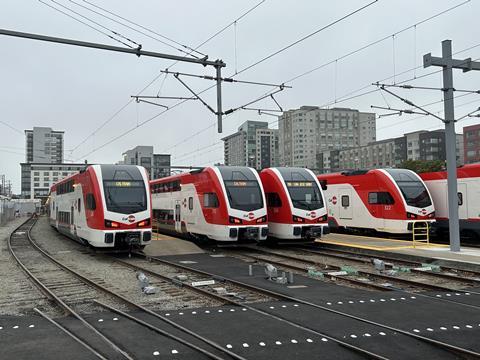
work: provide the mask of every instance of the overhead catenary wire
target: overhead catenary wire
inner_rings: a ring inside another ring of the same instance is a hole
[[[409,26],[403,28],[395,33],[388,35],[370,43],[360,47],[342,56],[300,74],[283,82],[285,83],[289,83],[296,80],[333,63],[337,64],[337,62],[355,54],[379,43],[389,39],[394,35],[400,34],[412,28],[416,29],[417,26],[434,19],[470,2],[470,0],[467,0],[439,12]],[[350,100],[370,94],[379,91],[379,89],[374,89],[358,95],[352,95],[360,90],[357,90],[339,98],[335,97],[333,101],[320,107],[323,107]],[[466,51],[479,46],[480,44],[476,44],[466,49],[457,52],[456,54]],[[434,71],[418,78],[426,77],[439,72],[440,71]],[[413,70],[413,69],[409,69],[396,75],[402,75]],[[275,121],[269,122],[269,126],[278,123],[278,119]],[[369,84],[361,88],[361,90],[368,88],[370,88],[371,84]],[[394,76],[391,76],[381,81],[390,80]],[[415,69],[422,68],[422,66],[414,67]],[[413,81],[417,78],[416,73],[415,75]],[[212,127],[214,125],[210,125],[207,129]]]
[[[99,12],[81,4],[76,1],[72,0],[67,0],[70,2],[84,9],[94,13],[127,28],[163,44],[178,51],[188,55],[198,58],[198,56],[191,55],[188,51],[182,49],[174,46],[165,41],[158,38],[158,37],[163,38],[184,48],[188,50],[194,50],[186,45],[180,43],[153,30],[145,27],[139,24],[129,20],[106,9],[96,5],[90,2],[83,0],[86,3],[109,14],[114,16],[149,32],[156,35],[157,37],[151,35],[143,31],[137,29],[120,21]],[[206,56],[203,53],[197,52],[201,57]]]
[[[89,139],[93,136],[115,118],[127,107],[132,103],[133,99],[131,98],[130,100],[112,115],[112,116],[102,123],[100,127],[90,134],[79,144],[70,152],[72,152],[79,148],[83,144]],[[198,49],[207,43],[220,34],[233,24],[233,21],[225,27],[221,29],[200,44],[196,46],[194,50]],[[249,14],[257,8],[267,0],[262,0],[235,19],[237,22]],[[157,81],[162,74],[162,72],[156,76],[146,85],[137,93],[139,95]],[[167,69],[172,68],[179,61],[174,61]],[[211,125],[204,130],[209,129],[215,125]],[[150,121],[157,117],[157,116],[147,120]],[[129,130],[134,131],[138,126]],[[163,113],[156,114],[160,117]]]
[[[326,29],[344,20],[370,6],[377,2],[379,0],[375,0],[367,4],[328,24],[312,33],[309,34],[279,50],[274,53],[267,56],[253,64],[239,71],[238,74],[242,73],[252,68],[274,56],[313,36]],[[95,148],[87,154],[81,157],[82,158],[87,156],[101,149],[115,141],[123,137],[129,133],[158,117],[162,115],[166,112],[182,104],[188,100],[183,100],[173,105],[168,109],[148,119],[134,127],[111,139],[99,147]],[[197,96],[207,91],[217,85],[213,85],[195,94],[198,95]]]
[[[139,45],[135,42],[117,32],[112,30],[101,24],[65,6],[54,0],[48,0],[51,2],[84,19],[107,31],[112,33],[112,34],[132,43],[138,46]],[[42,0],[37,0],[41,3],[79,22],[93,29],[114,40],[130,48],[133,48],[133,46],[91,25],[67,13],[66,12],[51,5]]]
[[[378,2],[378,0],[374,0],[356,9],[341,17],[318,29],[313,32],[308,34],[297,40],[268,55],[257,61],[249,65],[237,72],[239,74],[244,72],[256,66],[277,55],[308,39],[317,34],[325,30],[346,19],[356,14]]]
[[[468,0],[456,5],[455,6],[445,10],[440,13],[435,14],[429,18],[425,19],[418,23],[417,24],[417,25],[432,19],[443,14],[448,12],[452,10],[469,2],[471,0]],[[103,147],[124,136],[135,129],[135,128],[128,130],[122,134],[113,139],[112,139],[102,146],[103,149]],[[153,117],[139,124],[140,127],[144,123],[146,123],[164,114],[166,112],[161,112]],[[171,109],[177,106],[182,104],[183,102],[179,103],[178,103],[171,107]],[[99,150],[101,148],[96,148],[98,149],[95,149],[91,152],[89,154]],[[364,96],[366,94],[361,94],[357,96],[354,97]],[[205,129],[204,130],[208,129],[214,125],[211,125]],[[375,91],[370,91],[369,93],[373,92],[378,90],[373,90]],[[209,88],[208,88],[203,91],[205,91],[209,90]],[[345,101],[348,99],[344,99],[341,101]],[[405,32],[406,29],[401,30]],[[246,69],[245,69],[241,71],[246,71]],[[354,98],[353,96],[350,98]],[[172,146],[175,147],[176,145]]]

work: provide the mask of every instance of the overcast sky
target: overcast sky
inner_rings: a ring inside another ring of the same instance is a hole
[[[153,145],[158,153],[171,153],[174,165],[206,165],[223,160],[223,147],[219,139],[233,132],[245,120],[272,121],[272,127],[277,127],[276,118],[251,111],[238,111],[225,118],[223,134],[216,134],[215,116],[198,101],[189,101],[145,122],[163,111],[162,107],[132,102],[102,128],[96,131],[146,85],[158,76],[142,95],[191,96],[172,76],[159,76],[159,70],[171,66],[171,61],[8,37],[0,36],[2,52],[0,59],[0,120],[19,131],[0,123],[0,172],[13,181],[15,193],[20,191],[20,162],[24,161],[24,129],[45,125],[65,132],[65,156],[66,160],[112,163],[121,159],[122,152],[137,145]],[[479,1],[445,0],[380,0],[367,8],[273,57],[239,74],[237,79],[273,83],[281,83],[384,37],[388,39],[289,83],[293,87],[278,94],[276,98],[284,110],[307,105],[350,107],[369,112],[371,105],[406,108],[392,97],[376,92],[334,104],[335,99],[342,99],[348,94],[356,95],[375,89],[370,83],[387,78],[386,82],[403,81],[437,70],[421,68],[423,54],[441,55],[441,40],[452,39],[454,52],[472,48],[456,55],[457,58],[480,58]],[[230,76],[281,48],[367,4],[370,0],[328,1],[309,0],[291,1],[265,0],[254,10],[199,49],[211,59],[221,59],[227,63],[223,76]],[[138,1],[88,0],[97,5],[187,46],[195,47],[262,1],[156,1],[150,0]],[[3,0],[0,15],[0,28],[114,45],[123,45],[38,1],[30,0]],[[111,35],[112,30],[142,45],[143,49],[179,55],[181,46],[171,43],[173,48],[91,12],[68,0],[42,1],[67,13],[63,5],[100,24],[90,24]],[[443,124],[433,117],[403,116],[380,118],[377,122],[377,139],[384,139],[415,130],[440,128]],[[236,107],[271,91],[271,87],[224,83],[224,109]],[[396,89],[397,93],[421,105],[438,102],[427,108],[433,112],[442,111],[441,92],[435,91]],[[458,69],[454,75],[456,89],[480,89],[480,72],[463,73]],[[456,99],[456,116],[459,117],[480,107],[480,94],[467,94]],[[200,74],[213,74],[213,69],[194,64],[178,63],[171,70]],[[441,87],[441,73],[406,82],[420,86]],[[197,92],[213,85],[210,81],[191,78],[183,78]],[[466,4],[391,37],[396,32],[462,3]],[[463,132],[461,127],[480,122],[478,118],[469,118],[457,124],[457,132]],[[205,100],[215,107],[215,92],[211,90],[204,94]],[[271,101],[266,100],[256,105],[266,108],[275,108]],[[79,4],[101,12],[82,0],[74,0]],[[177,102],[164,100],[163,104],[171,106]],[[122,137],[130,129],[135,129]]]

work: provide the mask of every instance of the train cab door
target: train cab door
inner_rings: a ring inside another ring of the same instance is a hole
[[[458,190],[459,219],[467,219],[468,217],[468,201],[467,188],[467,184],[463,183],[458,183]]]
[[[180,200],[176,200],[175,205],[174,217],[175,225],[175,229],[177,232],[181,232],[181,202]]]
[[[352,190],[348,188],[343,188],[339,189],[339,199],[337,200],[339,203],[339,218],[342,219],[351,220],[353,217],[353,205]]]

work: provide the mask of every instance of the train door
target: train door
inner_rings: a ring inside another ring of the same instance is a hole
[[[458,193],[459,215],[459,219],[467,219],[468,217],[468,203],[467,188],[467,184],[463,183],[458,183]]]
[[[175,207],[174,219],[175,221],[175,229],[177,232],[181,232],[181,202],[180,200],[176,200]]]
[[[344,219],[351,220],[353,217],[353,205],[352,190],[348,188],[342,188],[340,189],[339,190],[339,199],[336,201],[339,201],[339,217],[340,219]]]

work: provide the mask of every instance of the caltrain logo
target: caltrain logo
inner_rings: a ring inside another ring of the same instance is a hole
[[[334,204],[332,205],[336,205],[337,201],[337,197],[335,196],[333,196],[331,200],[331,202]]]
[[[135,220],[135,216],[133,215],[129,215],[127,218],[128,222],[133,223]]]
[[[422,209],[421,211],[422,215],[426,215],[427,212],[426,209]]]
[[[251,220],[255,219],[253,218],[255,217],[253,212],[249,212],[251,213],[248,213],[248,218]]]
[[[311,212],[306,214],[306,216],[311,216],[309,217],[315,218],[316,214],[317,213],[313,211]]]

